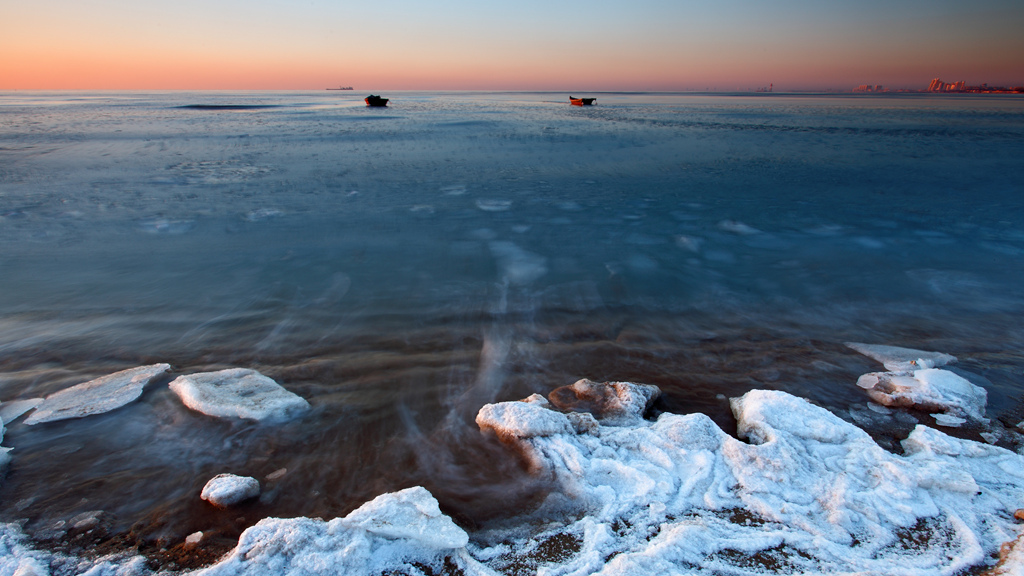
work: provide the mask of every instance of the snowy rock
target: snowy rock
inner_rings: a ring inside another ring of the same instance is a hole
[[[923,410],[946,412],[953,416],[964,416],[979,420],[983,419],[987,402],[987,393],[985,389],[975,385],[955,373],[946,370],[931,368],[905,373],[896,373],[892,372],[863,374],[857,381],[858,386],[864,388],[872,400],[889,407],[911,407]]]
[[[603,424],[632,424],[641,417],[650,405],[660,394],[660,390],[656,386],[623,382],[596,383],[586,379],[581,379],[573,384],[555,389],[547,397],[552,405],[563,411],[588,412]]]
[[[32,398],[34,399],[18,400],[0,403],[0,421],[7,423],[11,423],[19,417],[29,411],[35,408],[43,402],[44,398]]]
[[[263,421],[281,421],[290,419],[309,409],[309,404],[302,398],[288,391],[271,379],[253,370],[237,368],[213,372],[193,374],[176,378],[169,385],[187,407],[210,416],[221,417],[237,417]]]
[[[197,531],[187,536],[185,540],[186,544],[196,545],[202,541],[204,535],[202,531]]]
[[[917,426],[904,443],[905,455],[895,455],[878,446],[863,430],[808,402],[781,392],[755,390],[731,402],[741,441],[726,434],[703,414],[663,414],[654,422],[638,419],[630,426],[599,425],[594,433],[557,432],[542,403],[504,403],[482,407],[477,420],[493,429],[515,431],[506,437],[536,457],[536,470],[552,478],[557,487],[536,515],[547,519],[560,512],[565,521],[507,543],[487,561],[497,568],[501,558],[535,550],[538,542],[555,537],[577,541],[578,549],[550,572],[554,574],[650,574],[703,573],[760,574],[761,570],[747,560],[756,555],[773,558],[790,573],[852,573],[891,574],[893,566],[906,566],[905,574],[953,574],[984,562],[998,551],[999,543],[1015,538],[1018,531],[1008,513],[1024,501],[1024,457],[999,447],[950,437],[932,428]],[[908,533],[915,539],[912,550],[904,545]],[[527,409],[510,409],[506,404],[520,404]],[[545,434],[523,434],[541,428]]]
[[[170,364],[156,364],[124,370],[74,386],[47,396],[26,419],[25,424],[31,425],[104,413],[128,404],[138,398],[147,384],[155,378],[170,370]]]
[[[234,550],[217,564],[196,572],[193,576],[275,576],[281,574],[376,574],[393,572],[399,567],[414,563],[435,568],[434,573],[439,573],[447,557],[465,574],[495,576],[492,572],[468,555],[464,547],[469,537],[440,511],[436,501],[424,488],[416,487],[376,498],[345,517],[327,522],[319,519],[301,518],[286,519],[266,518],[244,532]]]
[[[957,361],[956,357],[945,353],[923,351],[907,348],[884,345],[879,345],[851,342],[845,344],[852,349],[883,364],[888,371],[897,372],[905,372],[925,368],[932,368],[949,364]]]
[[[468,535],[449,518],[441,513],[438,503],[428,491],[421,487],[412,487],[398,492],[381,495],[352,512],[344,518],[343,524],[351,528],[360,528],[377,535],[392,539],[407,539],[431,548],[442,549],[464,548],[468,542]]]
[[[255,478],[238,476],[231,474],[219,474],[206,483],[202,491],[200,497],[214,505],[222,508],[229,507],[260,495],[260,484]]]

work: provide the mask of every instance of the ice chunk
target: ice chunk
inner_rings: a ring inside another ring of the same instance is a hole
[[[959,427],[968,421],[965,419],[943,413],[930,414],[936,421],[937,425],[948,427]]]
[[[545,403],[525,402],[508,402],[483,406],[476,417],[477,424],[484,430],[492,430],[499,437],[506,440],[571,433],[573,429],[566,415],[548,409]]]
[[[549,402],[560,410],[577,412],[581,411],[590,413],[603,424],[623,425],[630,424],[641,418],[650,405],[660,394],[660,390],[655,386],[625,382],[616,382],[596,383],[584,378],[573,384],[552,390],[548,397]]]
[[[438,574],[446,558],[450,559],[462,573],[493,576],[492,572],[471,558],[464,549],[469,537],[447,517],[441,514],[436,500],[423,488],[415,487],[395,493],[382,495],[344,517],[327,522],[319,519],[301,518],[286,519],[266,518],[244,532],[234,550],[217,564],[196,572],[193,576],[276,576],[280,574],[371,574],[390,573],[403,566],[415,563],[422,568],[433,567]]]
[[[43,402],[44,398],[31,398],[33,399],[17,400],[0,403],[0,421],[7,423],[12,422],[25,413],[37,407]]]
[[[894,346],[867,344],[847,341],[846,345],[854,350],[883,364],[887,370],[895,372],[904,372],[924,368],[932,368],[949,364],[957,361],[956,357],[945,353],[924,351]]]
[[[1024,457],[997,447],[949,437],[936,430],[919,425],[904,443],[906,456],[894,455],[878,446],[863,430],[808,402],[781,392],[754,390],[731,402],[742,441],[728,436],[704,414],[662,414],[655,423],[637,418],[631,426],[597,425],[593,433],[558,432],[544,403],[501,403],[483,407],[477,417],[482,426],[517,431],[506,436],[536,457],[537,471],[551,476],[558,486],[537,516],[550,519],[552,510],[576,509],[566,520],[505,544],[502,553],[485,555],[492,568],[504,566],[501,559],[527,553],[547,538],[571,539],[579,543],[558,565],[548,565],[552,574],[616,574],[681,573],[761,574],[752,557],[768,558],[791,573],[892,573],[892,566],[911,565],[906,574],[953,574],[983,562],[1018,531],[1005,511],[1014,509],[1024,497]],[[541,428],[545,434],[523,434]]]
[[[26,419],[25,424],[31,425],[104,413],[128,404],[138,398],[147,384],[155,378],[170,370],[170,364],[155,364],[121,371],[74,386],[47,396]]]
[[[979,420],[983,419],[987,402],[987,393],[985,389],[975,385],[957,374],[946,370],[931,368],[907,373],[871,373],[863,375],[859,378],[857,384],[866,390],[871,399],[886,406],[895,407],[911,407],[927,411],[946,412],[953,416],[964,416]]]
[[[217,507],[226,508],[260,495],[260,484],[255,478],[239,476],[232,474],[219,474],[208,481],[202,490],[200,497]]]
[[[211,416],[220,417],[236,417],[264,421],[282,421],[292,418],[309,409],[309,404],[302,398],[288,391],[271,379],[254,370],[235,368],[215,372],[199,373],[176,378],[169,385],[187,407]]]
[[[468,535],[449,518],[441,513],[438,502],[426,489],[417,486],[392,493],[384,494],[363,505],[346,516],[343,521],[344,525],[353,528],[360,528],[377,535],[392,539],[404,539],[411,540],[431,548],[442,549],[464,548],[468,542]]]

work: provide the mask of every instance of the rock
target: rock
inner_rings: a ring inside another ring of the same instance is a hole
[[[210,416],[221,417],[236,417],[262,421],[282,421],[290,419],[309,409],[309,404],[302,398],[288,391],[273,380],[253,370],[237,368],[218,371],[181,376],[172,381],[169,385],[187,407]]]
[[[587,379],[581,379],[573,384],[555,389],[548,395],[548,399],[553,406],[563,411],[578,412],[589,412],[603,424],[630,424],[641,418],[654,399],[661,394],[657,386],[624,382],[595,383]]]
[[[219,474],[206,483],[202,491],[200,497],[214,505],[221,508],[229,507],[260,495],[260,484],[255,478],[239,476],[232,474]]]
[[[185,540],[186,544],[193,545],[197,544],[201,542],[203,538],[203,531],[197,531],[187,536]]]
[[[1014,517],[1018,520],[1024,521],[1024,509],[1017,509],[1014,513]]]
[[[926,368],[932,368],[956,362],[956,357],[945,353],[924,351],[894,346],[847,342],[846,346],[883,364],[887,370],[894,372],[903,372]]]
[[[74,386],[47,396],[24,422],[29,425],[81,417],[108,412],[132,402],[141,395],[145,386],[156,377],[170,370],[170,364],[155,364],[121,371]]]

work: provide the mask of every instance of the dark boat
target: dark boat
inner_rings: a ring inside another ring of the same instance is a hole
[[[370,95],[365,98],[366,105],[372,107],[383,107],[387,106],[389,99],[380,97],[379,95]]]
[[[596,98],[577,98],[570,96],[569,99],[571,105],[578,106],[585,106],[592,105],[596,100]]]
[[[332,88],[326,88],[326,90],[353,90],[354,88],[350,86],[342,86],[344,87]]]

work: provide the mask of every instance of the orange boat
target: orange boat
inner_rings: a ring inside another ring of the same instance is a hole
[[[386,107],[389,100],[378,95],[370,95],[364,99],[367,106],[374,107]]]
[[[569,98],[571,105],[578,106],[585,106],[592,105],[596,100],[596,98],[575,98],[571,96]]]

